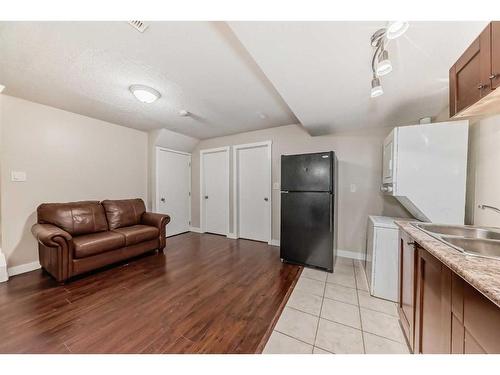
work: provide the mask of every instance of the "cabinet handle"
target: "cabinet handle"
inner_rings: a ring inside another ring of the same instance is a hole
[[[486,84],[481,84],[476,88],[479,90],[481,90],[488,87],[488,85]]]
[[[492,80],[498,77],[498,74],[493,74],[489,76],[489,79]]]
[[[407,245],[410,246],[414,246],[417,244],[414,242],[407,242]]]

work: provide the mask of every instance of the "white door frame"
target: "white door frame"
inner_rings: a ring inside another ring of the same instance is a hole
[[[230,232],[229,226],[230,222],[229,216],[230,204],[229,190],[230,186],[230,146],[223,147],[208,149],[200,150],[200,202],[200,229],[201,233],[205,233],[206,229],[204,215],[204,201],[205,203],[204,196],[204,165],[203,161],[204,155],[212,153],[222,152],[226,152],[226,165],[228,174],[228,178],[226,182],[228,187],[228,198],[226,213],[226,236],[228,236]]]
[[[192,205],[191,201],[192,181],[191,165],[192,159],[192,154],[187,152],[179,151],[158,146],[156,146],[156,151],[155,172],[156,176],[155,187],[155,199],[153,205],[154,212],[158,212],[159,190],[159,152],[169,152],[189,156],[189,171],[190,169],[189,178],[189,226],[191,226],[192,219],[191,215]]]
[[[233,226],[234,238],[239,238],[239,205],[238,203],[239,199],[238,178],[239,180],[238,159],[238,150],[245,149],[261,147],[267,147],[267,156],[269,167],[269,183],[268,192],[269,202],[268,206],[269,228],[269,232],[268,243],[271,244],[272,236],[272,140],[245,144],[241,144],[233,146]]]

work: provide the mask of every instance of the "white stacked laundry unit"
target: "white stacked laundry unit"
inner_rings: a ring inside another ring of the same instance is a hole
[[[463,224],[465,215],[468,133],[468,120],[399,127],[395,127],[383,143],[383,154],[382,193],[392,195],[418,220],[446,224]],[[398,230],[394,223],[395,218],[387,217],[370,217],[368,222],[367,245],[365,267],[371,294],[377,297],[398,301],[398,271],[399,257]]]

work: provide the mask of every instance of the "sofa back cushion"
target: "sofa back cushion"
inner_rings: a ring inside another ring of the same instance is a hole
[[[146,211],[144,201],[138,198],[137,199],[115,200],[106,200],[102,201],[110,230],[140,224],[143,213]]]
[[[97,201],[79,201],[81,202],[57,203],[45,203],[38,206],[37,211],[38,223],[43,224],[51,224],[61,228],[73,236],[100,232],[109,230],[103,206]]]

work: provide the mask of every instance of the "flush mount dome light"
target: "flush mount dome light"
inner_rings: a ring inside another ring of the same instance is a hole
[[[386,35],[387,39],[395,39],[399,37],[405,33],[408,29],[409,25],[408,21],[392,21],[388,23],[387,28]]]
[[[389,61],[388,52],[384,50],[379,54],[378,58],[378,62],[376,72],[378,76],[383,76],[391,72],[392,70],[392,65],[390,59]]]
[[[143,85],[132,85],[129,89],[134,96],[140,101],[144,103],[152,103],[161,97],[161,94],[156,90],[150,87]]]
[[[371,98],[374,98],[382,95],[383,93],[383,89],[378,78],[374,77],[372,80],[371,85]]]

